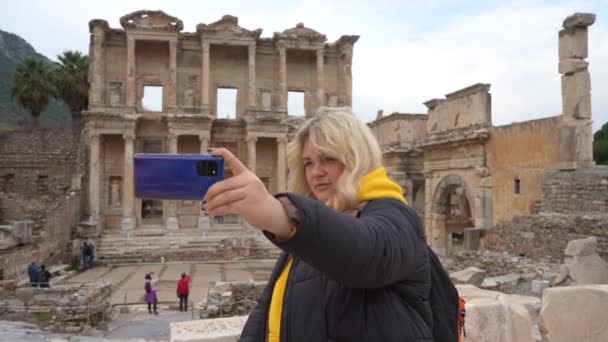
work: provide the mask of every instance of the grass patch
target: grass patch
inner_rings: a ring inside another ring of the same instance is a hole
[[[31,320],[39,324],[48,324],[52,319],[52,313],[48,312],[36,312],[34,313],[30,313],[29,315]]]

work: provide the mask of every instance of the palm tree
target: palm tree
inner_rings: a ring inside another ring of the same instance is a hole
[[[56,95],[56,88],[52,81],[51,72],[48,66],[43,62],[37,59],[27,57],[17,65],[15,74],[13,75],[11,89],[11,98],[17,101],[19,105],[30,112],[34,126],[38,126],[38,119],[40,115],[47,107],[50,99]]]
[[[59,61],[57,70],[55,72],[55,82],[59,95],[69,107],[73,120],[79,119],[82,111],[88,107],[88,97],[89,85],[87,80],[88,76],[89,61],[88,56],[84,55],[77,51],[66,51],[61,55],[56,56]]]

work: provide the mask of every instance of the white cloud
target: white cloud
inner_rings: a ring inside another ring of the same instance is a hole
[[[119,17],[139,9],[160,9],[183,20],[187,32],[194,32],[196,24],[216,21],[224,14],[237,15],[241,26],[251,29],[262,28],[264,37],[271,37],[273,32],[293,27],[300,22],[327,35],[329,42],[344,34],[362,35],[355,47],[353,70],[354,109],[366,122],[374,118],[376,110],[425,113],[423,102],[478,82],[491,83],[493,99],[493,122],[497,125],[555,115],[561,112],[560,80],[557,71],[557,34],[565,17],[578,10],[598,13],[597,23],[590,27],[590,70],[592,74],[594,129],[608,121],[608,99],[601,96],[608,91],[608,27],[605,22],[608,17],[608,8],[605,1],[500,2],[496,4],[471,0],[433,0],[421,5],[419,1],[391,1],[303,0],[290,2],[278,1],[259,3],[226,0],[221,3],[206,1],[176,1],[169,3],[157,0],[139,1],[110,0],[94,2],[29,0],[25,2],[14,1],[5,5],[0,15],[0,28],[20,35],[41,52],[51,58],[65,50],[74,49],[87,52],[89,43],[88,22],[94,18],[106,19],[112,27],[120,28]]]
[[[354,108],[365,120],[372,120],[377,109],[384,109],[385,114],[395,111],[425,113],[426,109],[421,103],[478,82],[492,83],[493,123],[498,125],[561,114],[561,96],[560,77],[557,71],[558,32],[565,17],[580,9],[577,4],[557,5],[529,5],[517,3],[499,6],[479,13],[455,17],[431,31],[419,32],[414,36],[403,36],[400,40],[390,44],[361,43],[355,50],[354,75]],[[608,35],[604,27],[596,24],[590,27],[590,69],[592,74],[595,129],[608,120],[608,102],[601,97],[608,87],[608,64],[602,65],[608,58]]]

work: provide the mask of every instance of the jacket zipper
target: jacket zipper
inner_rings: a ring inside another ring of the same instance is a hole
[[[293,287],[293,283],[291,280],[295,271],[295,269],[299,260],[292,255],[292,264],[288,274],[286,287],[282,305],[282,310],[281,331],[281,342],[291,342],[291,333],[290,329],[288,329],[290,321],[290,312],[288,307],[289,306],[285,305],[290,303],[289,298],[290,300],[291,288]],[[285,338],[282,337],[285,336]]]

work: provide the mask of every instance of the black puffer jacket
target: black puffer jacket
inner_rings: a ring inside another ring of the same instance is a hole
[[[277,261],[267,286],[243,329],[240,342],[262,342],[266,340],[268,311],[274,284],[284,267],[289,253],[294,257],[285,291],[281,322],[281,342],[295,342],[372,341],[376,342],[409,341],[432,341],[432,316],[429,303],[430,279],[430,268],[428,250],[418,217],[414,210],[399,201],[390,199],[379,199],[368,203],[357,217],[339,213],[315,200],[292,194],[285,194],[299,211],[300,223],[294,236],[283,242],[274,242],[284,251]]]

